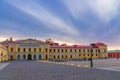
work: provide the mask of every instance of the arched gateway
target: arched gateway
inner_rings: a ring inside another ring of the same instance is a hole
[[[32,55],[30,54],[28,54],[28,60],[32,60]]]

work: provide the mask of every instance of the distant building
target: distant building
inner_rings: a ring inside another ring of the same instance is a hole
[[[108,53],[108,57],[111,58],[120,58],[120,50],[109,50]]]
[[[8,53],[7,49],[4,45],[0,44],[0,62],[3,62],[8,60]]]
[[[11,37],[9,41],[8,38],[6,41],[0,42],[7,47],[7,49],[9,60],[33,60],[50,59],[90,59],[92,55],[92,58],[97,58],[95,59],[104,58],[108,58],[107,45],[105,45],[105,44],[101,42],[93,43],[93,46],[91,52],[92,50],[92,54],[91,54],[90,50],[90,46],[88,45],[73,45],[69,46],[66,44],[59,45],[59,43],[56,43],[51,40],[52,39],[46,39],[48,40],[44,41],[33,39],[17,40],[13,41]]]

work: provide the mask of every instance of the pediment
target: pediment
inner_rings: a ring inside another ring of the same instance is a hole
[[[19,41],[19,43],[26,44],[43,44],[43,42],[41,41],[39,41],[35,39],[25,39],[27,40],[23,40]]]

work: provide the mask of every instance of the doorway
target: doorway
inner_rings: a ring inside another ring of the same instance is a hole
[[[28,54],[28,60],[32,60],[32,55],[30,54]]]

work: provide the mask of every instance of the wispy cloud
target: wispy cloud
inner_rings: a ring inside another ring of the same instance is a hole
[[[34,1],[29,0],[23,1],[18,0],[16,1],[9,1],[7,2],[19,9],[35,18],[41,22],[46,25],[50,28],[54,30],[56,30],[60,31],[65,34],[70,35],[70,34],[73,35],[79,35],[79,33],[77,29],[75,29],[75,28],[72,24],[67,22],[68,21],[63,20],[57,16],[50,12],[45,8],[44,8]]]
[[[92,12],[97,15],[99,19],[105,22],[109,22],[110,21],[118,15],[119,8],[120,2],[119,0],[74,0],[76,1],[72,0],[63,0],[63,4],[64,2],[65,4],[68,8],[72,15],[77,19],[86,14],[90,14],[87,12],[88,10]]]

